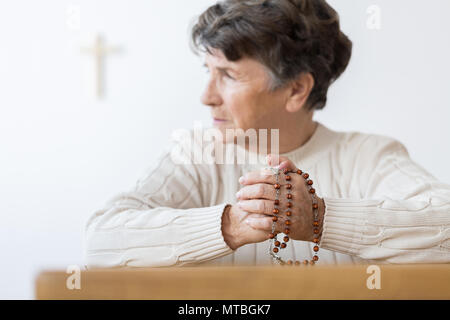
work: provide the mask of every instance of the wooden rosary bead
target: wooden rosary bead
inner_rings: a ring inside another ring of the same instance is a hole
[[[272,239],[276,236],[272,233],[270,233],[269,236],[270,239]]]
[[[290,229],[289,228],[285,228],[284,231],[285,234],[289,234],[290,233]]]
[[[313,250],[316,252],[319,251],[319,247],[318,246],[314,246]]]
[[[289,237],[288,236],[284,236],[283,240],[284,242],[288,242],[289,241]]]
[[[292,212],[291,211],[287,211],[285,212],[286,216],[291,216]]]
[[[313,183],[313,181],[312,180],[308,180],[307,183],[308,185],[312,185]]]
[[[280,183],[279,185],[278,183],[274,185],[275,190],[276,189],[280,189],[281,185],[280,187]]]
[[[274,210],[273,208],[273,213],[276,214],[280,213],[279,212],[279,209],[275,208]]]
[[[276,246],[274,249],[273,247],[273,252],[278,253],[279,250]]]
[[[287,184],[286,187],[286,189],[291,189],[292,187],[292,185],[291,184]]]
[[[281,243],[281,248],[284,248],[282,249],[286,248],[286,243]]]
[[[277,247],[281,246],[280,245],[280,241],[275,241],[274,245]]]
[[[318,227],[319,225],[320,224],[316,221],[314,221],[313,224],[313,226]]]
[[[319,241],[319,239],[318,238],[314,238],[313,241],[314,243],[318,243]]]
[[[292,260],[288,260],[287,263],[288,265],[292,265],[293,263],[293,261]]]
[[[307,260],[305,260],[303,261],[304,265],[308,265],[309,263],[309,261]]]
[[[287,194],[287,199],[292,199],[292,194]]]
[[[277,198],[274,202],[275,205],[279,205],[280,203],[280,202]]]
[[[296,266],[300,265],[300,261],[296,260],[295,263],[295,265],[298,265]]]
[[[316,203],[313,204],[313,209],[318,209],[318,204]]]
[[[286,220],[285,223],[287,225],[291,225],[291,221],[290,220]]]
[[[314,260],[311,260],[309,263],[312,265],[316,264],[315,263]]]
[[[302,170],[298,169],[297,172],[297,174],[301,175],[302,174]]]
[[[314,228],[313,232],[315,233],[313,234],[318,234],[319,233],[319,229],[318,228]]]
[[[292,206],[292,202],[287,202],[286,206],[289,208],[293,207]]]
[[[312,188],[308,191],[313,194],[315,193],[315,189],[313,188]]]
[[[315,262],[319,260],[319,258],[316,254],[313,258],[313,259]]]
[[[309,174],[308,173],[304,173],[303,176],[306,180],[309,176]]]
[[[274,216],[273,218],[272,216],[272,221],[277,222],[278,221],[278,217]]]
[[[291,176],[287,175],[286,174],[285,178],[288,182],[289,181],[291,180]]]

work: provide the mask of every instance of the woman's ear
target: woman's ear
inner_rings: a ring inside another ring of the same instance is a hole
[[[288,98],[286,105],[286,110],[289,112],[296,112],[305,106],[307,100],[314,86],[315,81],[311,73],[302,73],[297,79],[292,82],[291,86],[290,95]]]

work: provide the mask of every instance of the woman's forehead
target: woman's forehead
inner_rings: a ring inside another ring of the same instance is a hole
[[[242,74],[259,76],[266,71],[265,70],[264,66],[259,62],[253,58],[245,57],[242,58],[237,61],[229,61],[220,50],[215,49],[215,51],[212,51],[213,54],[206,53],[205,58],[205,65],[213,68],[222,69],[228,69],[236,72]]]

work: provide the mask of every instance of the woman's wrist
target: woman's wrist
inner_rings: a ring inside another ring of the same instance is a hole
[[[318,209],[319,228],[319,237],[318,235],[319,243],[320,243],[322,235],[323,229],[323,225],[326,208],[326,206],[323,198],[319,198],[318,201],[319,208]]]
[[[221,227],[223,237],[226,244],[233,250],[237,250],[238,246],[235,242],[235,237],[233,233],[232,232],[231,224],[230,213],[232,209],[232,205],[229,204],[228,203],[224,209],[222,217],[222,229]]]

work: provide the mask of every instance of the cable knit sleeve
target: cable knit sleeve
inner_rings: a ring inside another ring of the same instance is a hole
[[[380,139],[375,136],[367,141],[366,145],[357,154],[365,169],[358,172],[359,179],[352,179],[352,183],[365,180],[363,199],[341,199],[324,197],[326,207],[323,232],[320,244],[322,248],[357,256],[361,258],[381,263],[450,263],[450,185],[441,182],[434,177],[411,159],[406,148],[397,140],[389,138]]]
[[[87,222],[85,230],[85,256],[87,268],[100,267],[121,267],[126,266],[141,267],[181,266],[186,264],[197,263],[217,258],[234,252],[224,241],[221,229],[222,216],[226,203],[210,206],[214,201],[213,190],[217,190],[220,181],[216,167],[212,163],[201,168],[193,162],[190,151],[194,149],[189,145],[193,140],[185,135],[185,139],[175,140],[162,152],[156,161],[130,191],[118,194],[107,202],[103,208],[94,212]]]

